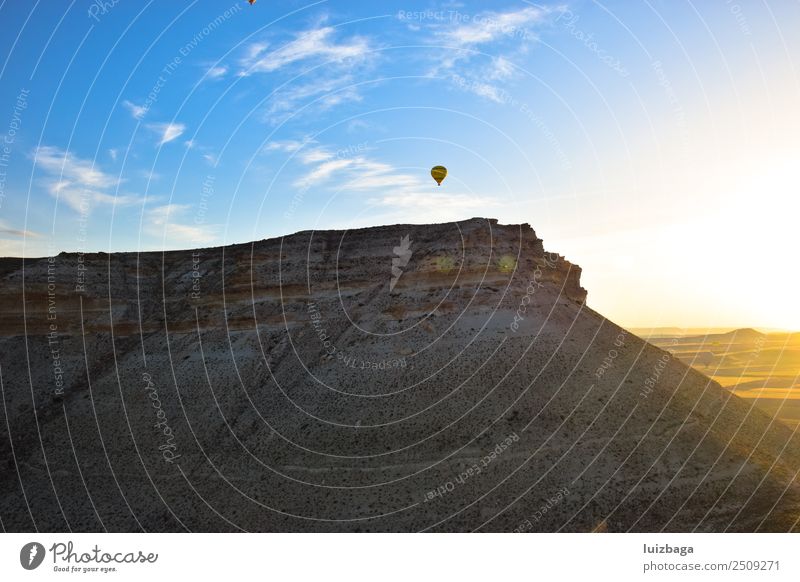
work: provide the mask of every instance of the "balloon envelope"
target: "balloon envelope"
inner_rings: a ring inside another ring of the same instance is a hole
[[[431,175],[438,185],[440,185],[447,175],[447,169],[443,166],[434,166],[431,170]]]

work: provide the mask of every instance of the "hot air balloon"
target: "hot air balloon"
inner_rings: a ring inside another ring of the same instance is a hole
[[[439,187],[447,175],[447,169],[443,166],[437,165],[439,166],[434,166],[431,170],[431,175],[436,182]]]
[[[255,0],[248,0],[249,4],[252,5],[257,1]]]

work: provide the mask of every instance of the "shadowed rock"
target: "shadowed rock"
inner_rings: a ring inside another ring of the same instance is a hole
[[[546,250],[529,225],[499,225],[494,220],[474,219],[438,225],[400,225],[345,231],[311,231],[245,245],[164,253],[62,254],[52,258],[0,260],[0,359],[4,406],[0,514],[7,530],[246,531],[786,531],[797,528],[799,447],[791,431],[663,351],[634,336],[588,308],[579,267]]]

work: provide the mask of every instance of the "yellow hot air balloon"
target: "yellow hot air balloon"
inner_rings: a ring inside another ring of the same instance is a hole
[[[437,165],[439,166],[434,166],[431,170],[431,175],[440,187],[440,185],[447,175],[447,169],[443,166]]]

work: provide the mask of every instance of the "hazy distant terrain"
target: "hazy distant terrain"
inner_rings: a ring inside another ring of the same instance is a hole
[[[659,336],[649,338],[650,342],[674,353],[677,358],[712,378],[741,398],[749,400],[756,406],[794,429],[800,424],[800,333],[774,332],[764,333],[751,329],[740,329],[724,333],[690,334],[681,334],[679,329],[670,337]]]
[[[614,324],[587,306],[580,268],[545,247],[529,225],[504,225],[478,218],[454,223],[390,226],[344,231],[308,231],[247,244],[174,252],[89,254],[0,261],[0,380],[3,408],[0,426],[0,515],[5,530],[26,531],[783,531],[798,530],[800,439],[746,397],[776,386],[726,389],[682,362],[698,351],[695,340],[677,340],[678,358]],[[708,371],[721,378],[740,376],[759,336],[747,334],[747,343],[709,346]],[[775,361],[772,338],[749,363],[743,383]]]

